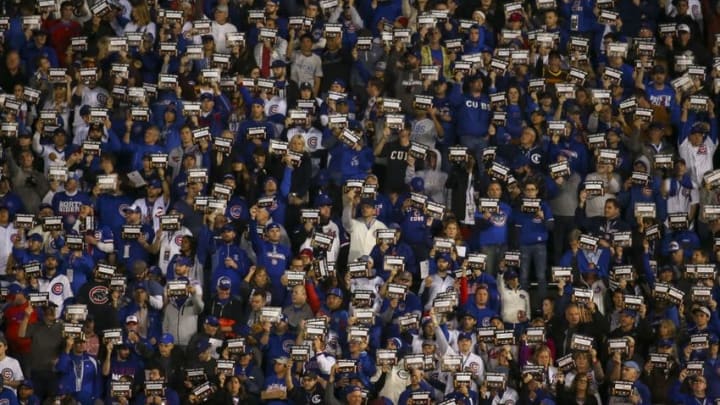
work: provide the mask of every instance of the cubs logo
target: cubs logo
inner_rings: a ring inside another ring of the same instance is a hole
[[[164,214],[164,209],[162,208],[157,208],[155,212],[155,217],[158,218],[162,217]]]
[[[273,105],[271,105],[269,109],[269,115],[273,115],[278,113],[278,110],[279,106],[275,104]]]
[[[481,325],[485,327],[490,326],[490,317],[484,317],[481,321]]]
[[[118,208],[119,213],[121,217],[125,218],[126,216],[125,212],[124,212],[127,207],[128,209],[129,205],[127,204],[120,204],[120,206]]]
[[[295,341],[293,340],[286,340],[282,342],[283,351],[287,353],[289,353],[291,352],[291,348],[295,343]]]
[[[64,290],[64,286],[62,283],[58,282],[59,283],[55,283],[51,288],[51,292],[55,295],[60,295],[62,294]]]
[[[10,238],[10,239],[13,244],[17,241],[18,241],[19,237],[17,233],[16,234],[12,234]]]
[[[177,246],[181,246],[184,235],[179,235],[174,238],[174,241]]]
[[[703,155],[707,154],[707,148],[705,144],[701,144],[698,148],[697,153],[699,155]]]
[[[312,137],[307,139],[307,146],[311,149],[316,149],[318,145],[318,141],[317,137]]]
[[[109,289],[105,286],[97,286],[92,288],[89,292],[89,297],[92,304],[98,305],[102,305],[106,304],[109,300]]]
[[[96,97],[97,102],[99,106],[105,106],[108,100],[108,96],[103,93],[98,93]]]
[[[469,365],[469,368],[472,372],[477,373],[479,369],[479,364],[476,362],[474,362]]]
[[[397,376],[402,379],[406,380],[409,379],[410,376],[409,372],[403,369],[404,370],[398,370],[397,372]]]
[[[594,289],[594,293],[598,294],[602,292],[602,287],[598,285]]]
[[[541,157],[540,154],[535,153],[530,156],[530,160],[535,164],[540,164]]]
[[[12,381],[13,379],[14,373],[12,369],[8,368],[4,368],[2,371],[2,375],[5,381]]]
[[[322,402],[323,401],[320,395],[316,394],[311,397],[311,403],[316,404],[318,404]]]
[[[498,226],[499,227],[504,226],[507,222],[508,217],[507,216],[504,212],[500,211],[498,211],[498,212],[491,215],[490,221],[494,226]]]
[[[230,216],[234,219],[238,219],[241,217],[243,210],[242,206],[238,205],[232,205],[229,210]]]

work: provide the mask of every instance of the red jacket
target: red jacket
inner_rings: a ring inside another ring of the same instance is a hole
[[[27,301],[24,305],[12,305],[6,308],[4,314],[6,329],[5,334],[9,348],[12,353],[19,353],[26,354],[31,352],[31,339],[27,338],[19,338],[18,334],[20,325],[25,317],[25,308],[30,305]],[[31,316],[30,320],[28,324],[36,323],[38,320],[37,312],[34,311]]]

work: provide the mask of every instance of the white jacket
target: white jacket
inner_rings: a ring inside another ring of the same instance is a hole
[[[706,136],[699,146],[693,146],[687,138],[680,143],[678,150],[680,157],[684,159],[690,172],[691,179],[697,189],[702,183],[703,177],[706,172],[713,170],[713,157],[718,145],[710,136]]]
[[[530,309],[530,298],[528,293],[524,290],[520,288],[516,289],[508,289],[504,280],[498,280],[498,291],[501,298],[502,306],[501,315],[504,322],[514,324],[519,323],[518,316],[518,311],[524,311],[527,318],[529,318],[531,314]]]
[[[406,169],[405,178],[405,183],[409,183],[415,177],[419,177],[423,178],[425,185],[425,194],[429,196],[433,201],[442,204],[446,204],[446,193],[445,182],[446,184],[448,174],[441,170],[442,156],[436,149],[428,149],[428,153],[433,153],[437,156],[437,161],[435,169],[428,169],[417,171],[416,172],[414,166],[408,165]]]
[[[3,275],[7,274],[7,264],[8,258],[12,252],[14,239],[15,239],[20,237],[17,231],[12,223],[9,223],[6,227],[0,226],[0,275]]]
[[[376,244],[376,231],[387,228],[385,224],[380,221],[373,219],[368,226],[364,221],[358,220],[353,218],[353,212],[354,208],[353,204],[347,204],[344,209],[342,219],[343,225],[350,238],[350,249],[348,257],[348,262],[352,262],[357,260],[364,255],[369,255],[372,249]]]

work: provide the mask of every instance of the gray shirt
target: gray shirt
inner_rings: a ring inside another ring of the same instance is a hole
[[[31,354],[30,369],[35,370],[52,371],[56,360],[60,352],[64,340],[62,336],[63,324],[60,320],[48,326],[43,319],[39,322],[28,325],[26,332],[26,337],[31,339]]]

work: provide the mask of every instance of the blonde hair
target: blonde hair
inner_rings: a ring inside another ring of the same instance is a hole
[[[132,17],[134,18],[135,22],[138,27],[143,27],[149,24],[151,21],[150,11],[147,3],[141,3],[133,7],[133,12]]]

